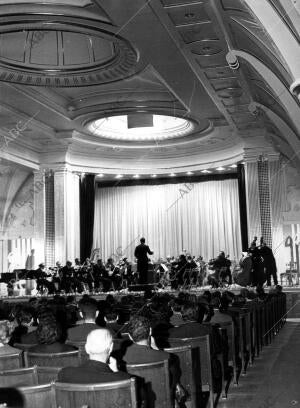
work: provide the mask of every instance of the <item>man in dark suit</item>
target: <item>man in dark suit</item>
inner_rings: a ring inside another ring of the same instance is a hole
[[[267,246],[265,242],[263,241],[262,241],[260,249],[260,253],[264,261],[264,265],[266,274],[267,282],[267,286],[271,286],[271,277],[273,277],[274,285],[278,284],[277,274],[277,270],[276,261],[271,248]]]
[[[50,274],[48,275],[45,271],[45,265],[42,263],[40,263],[38,269],[29,271],[26,276],[27,279],[36,279],[37,285],[37,290],[43,292],[45,287],[46,288],[47,288],[49,294],[53,294],[55,290],[54,284],[46,279],[46,278],[51,276]]]
[[[91,331],[100,328],[95,322],[99,312],[98,309],[97,301],[91,298],[86,299],[84,298],[79,301],[80,316],[84,319],[82,324],[78,324],[74,327],[68,328],[68,340],[72,342],[73,341],[85,341],[88,335]]]
[[[179,363],[175,355],[158,349],[154,339],[151,335],[151,331],[150,320],[145,317],[136,315],[131,318],[128,324],[126,331],[132,341],[131,344],[126,341],[127,348],[121,346],[121,350],[117,351],[116,354],[118,356],[120,367],[126,368],[126,364],[143,364],[157,362],[165,360],[169,361],[170,382],[171,388],[171,395],[173,395],[176,386],[179,382],[180,378],[180,372]]]
[[[145,244],[145,238],[141,238],[140,241],[140,245],[139,245],[135,248],[134,255],[137,259],[137,270],[139,274],[139,283],[142,284],[146,284],[147,282],[148,262],[148,258],[147,254],[152,255],[153,255],[153,253],[150,249],[148,245]]]
[[[91,384],[124,380],[131,378],[128,374],[123,372],[119,372],[117,368],[116,360],[110,356],[113,346],[113,339],[110,331],[104,328],[100,328],[89,333],[87,337],[85,348],[87,353],[89,356],[89,360],[77,367],[64,367],[58,374],[58,381],[68,383]]]

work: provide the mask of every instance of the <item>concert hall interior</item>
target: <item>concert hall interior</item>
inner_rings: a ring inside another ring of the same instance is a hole
[[[101,301],[110,293],[118,295],[157,293],[176,295],[181,291],[202,296],[203,290],[238,293],[244,288],[250,291],[281,292],[282,287],[287,299],[288,319],[300,319],[300,260],[300,0],[1,0],[0,8],[0,301],[26,301],[31,298],[91,294]],[[253,406],[234,399],[219,402],[221,407]],[[279,407],[273,399],[271,406],[264,396],[254,407]],[[289,399],[299,403],[295,395]]]

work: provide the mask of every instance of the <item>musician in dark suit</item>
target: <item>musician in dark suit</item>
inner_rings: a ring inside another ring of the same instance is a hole
[[[147,282],[148,262],[148,258],[147,254],[152,255],[153,255],[153,253],[150,249],[148,245],[145,244],[145,238],[141,238],[140,241],[140,245],[139,245],[135,248],[134,255],[137,259],[137,270],[139,274],[139,283],[144,284],[148,283]]]
[[[54,283],[49,281],[45,278],[52,276],[50,274],[48,275],[45,271],[45,265],[42,263],[40,263],[38,269],[34,270],[28,272],[26,276],[27,279],[36,279],[37,283],[37,290],[39,291],[43,291],[45,287],[46,288],[48,289],[48,294],[53,294],[55,290]]]
[[[75,277],[75,270],[72,266],[72,262],[71,261],[67,261],[65,266],[61,269],[60,274],[61,272],[61,289],[65,291],[66,293],[70,293],[71,289],[80,292],[83,290],[81,282],[76,278]]]
[[[100,290],[101,283],[103,287],[103,291],[106,292],[110,289],[111,285],[108,273],[103,263],[102,259],[98,259],[96,264],[94,265],[93,266],[93,275],[95,280],[94,284],[96,292]]]
[[[64,367],[58,374],[58,381],[68,383],[93,384],[98,383],[118,381],[131,378],[128,374],[123,372],[119,372],[117,368],[116,360],[110,356],[113,346],[113,338],[109,330],[102,328],[90,332],[87,337],[85,348],[87,353],[89,356],[89,360],[77,367]]]

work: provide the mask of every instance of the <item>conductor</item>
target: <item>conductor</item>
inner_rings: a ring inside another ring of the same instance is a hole
[[[135,248],[134,255],[137,259],[137,270],[139,274],[139,283],[142,284],[146,284],[147,282],[148,262],[148,258],[147,254],[152,255],[153,253],[150,249],[148,245],[145,244],[145,238],[141,238],[140,241],[140,245],[139,245]]]

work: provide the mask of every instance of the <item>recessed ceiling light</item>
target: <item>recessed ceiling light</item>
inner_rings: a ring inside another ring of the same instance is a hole
[[[174,173],[169,173],[171,174],[168,176],[173,177],[176,175]]]
[[[223,167],[219,167],[215,169],[218,171],[223,171],[226,169]]]
[[[211,171],[205,169],[205,170],[200,171],[203,173],[211,173]]]
[[[138,174],[136,174],[132,177],[135,178],[139,178],[141,176]]]
[[[104,174],[98,174],[97,177],[102,177],[100,178],[104,177]]]
[[[237,168],[237,166],[238,165],[234,164],[229,167],[233,168]]]
[[[190,171],[189,171],[185,174],[189,175],[193,175],[194,173]]]
[[[118,176],[117,174],[115,178],[122,178],[124,176],[122,174],[118,174]]]
[[[155,178],[156,177],[158,176],[155,174],[154,173],[151,177]]]

